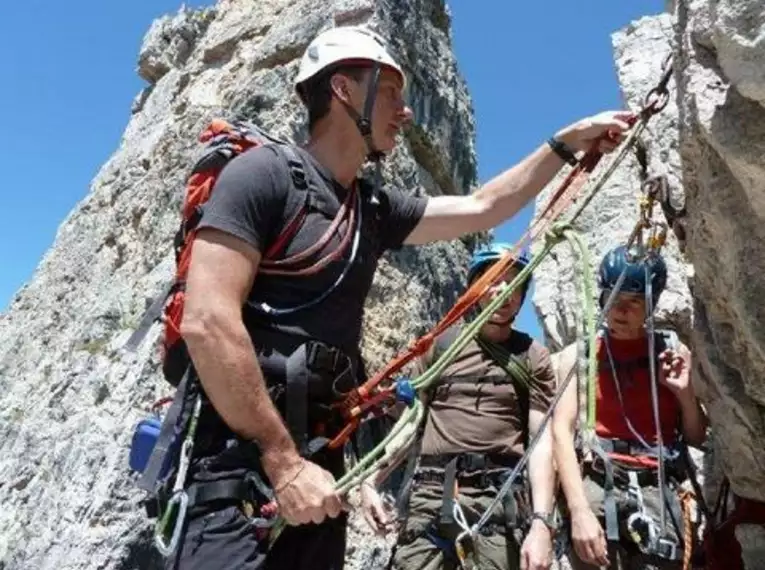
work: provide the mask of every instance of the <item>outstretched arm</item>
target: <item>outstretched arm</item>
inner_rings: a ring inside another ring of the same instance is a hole
[[[469,233],[487,230],[515,215],[551,181],[564,165],[564,161],[547,144],[543,144],[518,164],[494,178],[474,193],[466,196],[440,196],[429,198],[424,214],[418,224],[405,240],[406,244],[420,244],[438,240],[454,239]],[[613,135],[613,139],[601,141],[600,148],[605,152],[613,151],[629,127],[626,122],[633,114],[626,112],[609,112],[582,120],[560,131],[556,137],[575,151],[587,150],[595,140],[609,132]]]

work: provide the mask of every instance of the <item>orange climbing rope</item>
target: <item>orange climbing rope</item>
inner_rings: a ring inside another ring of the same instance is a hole
[[[689,490],[684,490],[679,493],[683,514],[684,538],[683,536],[684,546],[683,570],[690,570],[693,548],[692,503],[695,498],[695,494]]]

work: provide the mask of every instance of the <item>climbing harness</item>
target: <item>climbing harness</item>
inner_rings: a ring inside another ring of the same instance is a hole
[[[158,518],[155,528],[155,541],[158,551],[168,557],[177,547],[180,530],[192,509],[204,509],[207,504],[223,501],[239,503],[257,536],[265,539],[278,521],[275,497],[258,468],[259,454],[255,445],[237,439],[233,434],[221,432],[220,437],[225,439],[225,448],[212,453],[223,465],[236,463],[253,466],[243,475],[207,476],[203,464],[194,465],[194,479],[190,483],[187,476],[193,451],[199,443],[202,452],[209,450],[222,426],[210,425],[210,417],[200,413],[203,407],[209,404],[202,398],[198,379],[190,366],[179,385],[161,428],[158,419],[135,433],[142,443],[131,448],[131,468],[141,473],[137,486],[150,494],[145,504],[149,518]],[[285,396],[285,422],[302,456],[309,460],[322,451],[328,440],[322,433],[322,429],[333,429],[329,412],[325,413],[321,403],[309,400],[309,382],[316,382],[314,375],[335,374],[334,384],[347,375],[354,376],[353,366],[348,357],[338,350],[313,340],[300,345],[288,356],[282,356],[286,383],[269,388],[275,401],[280,390]],[[200,430],[200,415],[207,417],[205,428]],[[168,402],[165,398],[156,405]]]
[[[419,456],[420,438],[416,444],[412,446],[408,459],[407,472],[399,498],[399,515],[402,525],[406,523],[411,484],[414,480],[440,483],[443,489],[442,504],[439,514],[431,524],[417,534],[425,536],[449,556],[459,558],[455,545],[443,536],[455,522],[463,531],[469,527],[459,499],[458,485],[469,483],[471,487],[485,488],[492,484],[500,488],[515,464],[515,457],[488,453],[464,452],[442,456]],[[473,385],[486,383],[499,384],[513,384],[517,398],[522,426],[524,447],[528,442],[528,421],[530,402],[530,387],[533,380],[527,362],[501,345],[486,340],[479,336],[474,339],[481,350],[505,371],[505,375],[496,377],[444,376],[439,379],[438,387],[464,383]],[[504,522],[501,533],[518,526],[519,522],[532,513],[520,512],[513,493],[508,493],[502,499]],[[458,336],[456,328],[452,328],[436,340],[436,348],[442,353]],[[526,492],[523,483],[512,486],[521,493]],[[496,532],[496,525],[492,525],[492,532]]]

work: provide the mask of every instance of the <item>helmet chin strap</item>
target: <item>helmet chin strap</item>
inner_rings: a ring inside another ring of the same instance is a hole
[[[375,172],[373,192],[373,201],[378,202],[378,195],[382,185],[382,168],[381,161],[385,154],[375,147],[372,132],[372,114],[381,72],[381,64],[378,62],[374,62],[372,68],[364,105],[363,114],[361,115],[348,103],[343,102],[343,106],[354,121],[367,146],[367,159],[375,162]]]
[[[381,72],[381,64],[375,61],[372,68],[364,105],[363,114],[360,115],[352,106],[347,103],[343,102],[343,106],[354,121],[366,144],[367,148],[367,158],[378,163],[385,154],[375,148],[372,133],[372,114]]]

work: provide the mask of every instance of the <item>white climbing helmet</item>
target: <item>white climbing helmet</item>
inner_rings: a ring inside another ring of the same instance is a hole
[[[383,66],[393,69],[400,75],[402,82],[405,82],[405,75],[401,67],[386,50],[383,39],[377,34],[366,28],[357,26],[342,26],[328,29],[315,37],[309,45],[302,57],[297,75],[294,81],[295,87],[300,95],[300,85],[331,65],[342,62],[363,61],[377,62]]]

